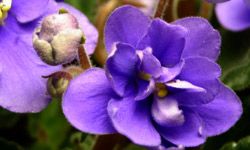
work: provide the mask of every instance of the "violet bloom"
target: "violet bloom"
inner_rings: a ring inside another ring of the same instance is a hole
[[[229,1],[230,0],[207,0],[208,2],[215,3],[221,3]]]
[[[0,13],[5,14],[0,17],[0,37],[1,35],[0,45],[0,106],[14,112],[37,112],[42,110],[50,102],[50,98],[46,91],[46,79],[43,79],[42,76],[48,75],[60,69],[60,66],[54,67],[44,64],[37,55],[35,51],[32,47],[32,34],[35,28],[39,23],[40,19],[48,14],[57,12],[59,8],[63,7],[71,12],[78,17],[82,25],[83,30],[86,31],[86,36],[90,42],[86,45],[89,53],[93,53],[97,38],[97,33],[95,29],[82,14],[68,5],[63,3],[57,3],[53,0],[0,0]]]
[[[250,0],[230,0],[229,2],[218,4],[216,6],[216,14],[219,21],[226,29],[233,31],[240,31],[245,29],[250,28]]]
[[[105,44],[109,54],[105,69],[95,68],[90,69],[72,80],[63,97],[63,110],[66,117],[72,125],[81,131],[96,134],[102,134],[119,133],[124,135],[137,144],[151,147],[158,146],[166,140],[176,145],[188,146],[196,146],[205,142],[207,137],[220,134],[228,130],[240,118],[242,111],[241,102],[234,92],[222,84],[219,80],[221,73],[221,69],[215,62],[218,56],[221,42],[219,33],[204,19],[197,17],[193,17],[181,19],[169,24],[158,18],[151,20],[136,8],[128,6],[124,6],[117,9],[113,12],[106,23],[105,34]]]

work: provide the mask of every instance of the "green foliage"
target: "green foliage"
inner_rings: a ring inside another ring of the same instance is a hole
[[[42,149],[51,150],[55,150],[59,148],[63,143],[69,133],[71,129],[70,125],[69,124],[66,120],[62,113],[60,103],[60,101],[54,100],[52,100],[52,103],[42,112],[37,114],[33,114],[29,116],[29,130],[31,135],[35,140],[36,141],[34,145],[32,145],[31,149],[38,150]]]
[[[65,0],[65,1],[73,6],[84,13],[91,21],[94,21],[94,17],[97,10],[96,7],[97,9],[97,0]]]
[[[146,150],[146,149],[137,145],[131,144],[124,149],[125,150]]]
[[[247,137],[246,137],[238,141],[237,143],[235,142],[228,143],[223,146],[220,150],[249,150],[250,146],[250,136],[249,136]]]
[[[244,89],[249,87],[250,85],[250,35],[250,31],[247,31],[239,33],[234,33],[227,31],[223,31],[222,33],[221,31],[222,37],[222,50],[219,62],[221,65],[223,70],[223,74],[222,78],[223,82],[235,90],[244,90]]]
[[[14,142],[13,142],[0,138],[0,143],[1,149],[6,150],[24,150],[21,146]]]

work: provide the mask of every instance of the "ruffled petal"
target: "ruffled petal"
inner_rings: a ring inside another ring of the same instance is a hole
[[[141,79],[137,79],[138,90],[137,94],[135,98],[135,100],[143,100],[149,96],[154,90],[155,86],[155,83],[153,79],[150,79],[150,81],[143,80]]]
[[[250,7],[243,1],[245,0],[231,0],[225,3],[217,4],[215,9],[217,17],[220,23],[226,28],[233,31],[240,31],[250,27]]]
[[[38,112],[45,108],[50,101],[50,97],[47,93],[46,83],[46,79],[42,78],[42,76],[46,76],[60,69],[60,67],[52,67],[47,65],[43,63],[40,59],[35,53],[31,45],[29,45],[21,39],[16,36],[13,32],[7,31],[4,27],[0,27],[0,35],[5,39],[0,41],[0,58],[1,56],[0,63],[0,106],[14,112],[26,113],[27,112]]]
[[[79,23],[80,27],[83,31],[86,39],[84,46],[86,50],[89,55],[93,53],[97,44],[98,37],[98,33],[96,29],[88,19],[83,13],[79,11],[75,8],[65,3],[61,2],[59,2],[57,7],[59,8],[57,9],[64,8],[74,15],[77,19]]]
[[[106,63],[106,66],[107,74],[112,84],[114,89],[117,93],[118,95],[123,96],[125,93],[128,86],[133,83],[136,78],[136,76],[138,68],[139,58],[136,53],[135,49],[129,45],[120,43],[118,43],[115,50],[111,53]]]
[[[113,45],[118,42],[127,43],[135,47],[137,47],[136,46],[138,42],[146,32],[150,23],[150,19],[146,16],[140,11],[136,8],[131,6],[124,6],[116,9],[110,16],[107,21],[105,29],[105,45],[108,52],[111,52],[112,48]]]
[[[158,79],[156,80],[159,82],[165,83],[172,80],[177,76],[179,75],[181,71],[183,66],[184,66],[184,61],[180,61],[178,64],[170,68],[162,67],[162,73]]]
[[[192,84],[192,83],[185,81],[178,80],[174,80],[174,81],[166,83],[165,85],[168,87],[179,89],[184,89],[189,91],[200,92],[206,92],[206,91],[205,89],[198,86]]]
[[[73,126],[82,131],[95,134],[103,134],[112,133],[116,132],[112,124],[108,115],[107,108],[109,102],[114,93],[105,74],[104,70],[96,68],[92,68],[83,73],[71,81],[68,87],[66,92],[64,93],[62,106],[64,114],[68,120]]]
[[[183,124],[184,122],[184,116],[182,110],[180,110],[178,106],[178,102],[170,97],[167,97],[163,99],[156,97],[155,98],[153,102],[151,110],[154,121],[158,124],[162,126],[170,127],[179,126]]]
[[[212,27],[208,21],[202,18],[198,17],[189,17],[181,19],[180,19],[174,22],[174,24],[180,25],[187,29],[188,31],[188,35],[187,33],[185,47],[183,51],[183,58],[191,57],[200,56],[206,57],[212,60],[216,60],[218,57],[220,52],[221,38],[219,32]]]
[[[190,147],[197,146],[205,142],[205,137],[200,134],[199,131],[202,126],[201,125],[201,121],[198,115],[188,109],[184,109],[183,111],[184,113],[184,117],[185,121],[183,125],[174,127],[162,127],[164,126],[159,127],[160,132],[164,139],[165,139],[176,145],[182,145],[185,147]]]
[[[150,50],[145,49],[147,50],[141,51],[136,52],[142,57],[141,59],[140,70],[144,73],[148,74],[154,77],[154,78],[158,78],[162,73],[162,69],[161,64],[158,59],[154,56],[153,55],[150,48]]]
[[[134,99],[130,97],[127,97],[120,100],[114,99],[111,100],[108,107],[109,114],[115,128],[116,128],[118,132],[126,136],[135,143],[140,145],[149,146],[157,146],[159,145],[161,141],[160,136],[153,125],[151,121],[149,103],[149,101],[134,101]]]
[[[38,18],[44,14],[47,10],[48,6],[48,4],[50,0],[13,0],[12,3],[12,7],[10,11],[10,13],[14,15],[18,21],[22,23],[26,23],[34,20]]]
[[[172,96],[174,96],[178,101],[180,103],[183,105],[197,105],[207,103],[213,100],[214,98],[217,94],[219,90],[220,86],[219,78],[221,74],[221,70],[219,66],[217,64],[210,60],[206,58],[198,57],[193,57],[195,58],[191,58],[185,59],[185,63],[180,74],[175,78],[183,81],[187,81],[192,84],[201,88],[206,89],[203,91],[204,90],[198,91],[194,91],[177,89],[173,89]]]
[[[202,120],[203,124],[203,126],[202,131],[205,136],[212,136],[220,134],[226,131],[234,125],[239,119],[243,111],[241,102],[236,94],[231,90],[223,85],[222,84],[219,93],[211,103],[206,104],[199,107],[195,107],[193,110],[197,112],[200,116]]]
[[[153,55],[160,61],[162,66],[167,67],[172,67],[178,63],[180,62],[181,57],[182,53],[185,43],[185,38],[187,31],[186,29],[182,27],[182,26],[169,24],[165,22],[160,19],[154,19],[151,24],[149,28],[149,30],[147,34],[138,45],[138,49],[144,49],[148,47],[152,48],[153,52]]]

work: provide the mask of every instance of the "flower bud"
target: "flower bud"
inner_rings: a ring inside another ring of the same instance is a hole
[[[83,72],[83,71],[84,70],[79,67],[74,66],[70,66],[61,71],[57,72],[54,73],[50,75],[45,77],[46,78],[48,78],[47,84],[47,88],[48,92],[52,97],[57,98],[61,98],[63,94],[67,88],[71,79],[72,79],[78,75]]]
[[[77,53],[79,46],[83,43],[84,37],[84,35],[82,31],[79,27],[78,21],[77,20],[72,14],[68,13],[60,13],[58,14],[54,14],[50,15],[43,19],[41,26],[36,29],[33,35],[33,46],[37,53],[44,62],[51,65],[56,65],[69,63],[77,57]]]

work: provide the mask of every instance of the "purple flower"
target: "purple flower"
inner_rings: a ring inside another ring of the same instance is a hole
[[[207,0],[208,2],[215,3],[221,3],[226,2],[231,0]]]
[[[248,0],[232,0],[230,1],[225,3],[217,4],[216,7],[216,14],[219,21],[226,29],[233,31],[240,31],[245,29],[250,28],[250,1]]]
[[[0,34],[1,37],[0,44],[0,106],[14,112],[37,112],[46,107],[50,100],[50,98],[46,91],[46,80],[41,77],[45,76],[57,71],[61,68],[60,66],[54,67],[44,64],[37,55],[35,51],[32,47],[32,34],[42,17],[46,16],[48,14],[57,12],[59,8],[63,7],[71,12],[78,17],[80,22],[82,23],[81,26],[86,33],[87,41],[86,47],[89,51],[88,52],[90,55],[93,51],[97,40],[97,31],[89,22],[85,16],[67,4],[61,3],[57,3],[53,0],[13,0],[8,11],[3,11],[0,5],[0,11],[6,13],[5,17],[1,17]],[[11,2],[11,0],[0,0],[0,3],[3,1],[6,7],[7,2]]]
[[[219,80],[221,73],[221,69],[215,62],[219,54],[219,50],[221,41],[219,33],[204,19],[197,17],[193,17],[181,19],[169,24],[160,19],[150,19],[134,7],[126,6],[117,9],[113,12],[106,23],[105,34],[105,44],[109,54],[105,69],[92,68],[72,80],[63,97],[63,111],[70,123],[77,128],[82,131],[95,134],[108,134],[117,132],[126,136],[137,144],[151,147],[158,146],[166,140],[176,145],[191,146],[196,146],[203,143],[207,137],[220,134],[228,130],[239,118],[242,112],[241,102],[233,91],[223,85]]]

